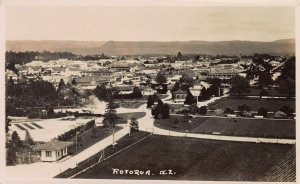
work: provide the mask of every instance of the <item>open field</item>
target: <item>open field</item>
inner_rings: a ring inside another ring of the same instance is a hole
[[[56,137],[70,130],[79,126],[83,125],[92,120],[92,118],[86,118],[81,118],[65,119],[61,118],[40,120],[32,120],[30,119],[18,122],[12,123],[9,127],[10,131],[16,131],[19,135],[22,140],[24,140],[26,131],[27,130],[30,134],[34,141],[38,141],[47,142]]]
[[[161,119],[155,120],[154,125],[161,128],[174,131],[195,133],[208,134],[218,134],[234,136],[260,137],[275,138],[295,138],[296,131],[295,126],[295,120],[281,120],[259,119],[255,119],[233,118],[235,119],[216,117],[199,117],[187,119],[182,116],[178,116],[172,115],[170,119]],[[178,118],[179,123],[175,123]]]
[[[137,109],[138,108],[142,105],[146,103],[145,101],[143,102],[134,102],[122,103],[121,102],[120,107],[127,108]]]
[[[236,110],[238,106],[245,104],[251,107],[251,110],[256,111],[261,108],[265,108],[270,112],[275,112],[279,110],[282,106],[288,106],[294,109],[295,111],[295,100],[275,99],[252,99],[240,98],[242,99],[236,98],[229,98],[225,99],[222,99],[219,101],[208,106],[211,108],[222,109],[223,109],[227,106],[229,106]]]
[[[280,93],[278,90],[274,89],[265,89],[265,91],[266,91],[268,95],[266,96],[275,97],[286,97],[291,96],[285,93]],[[247,93],[241,93],[240,96],[260,96],[260,94],[262,90],[263,89],[251,89],[251,91]],[[231,93],[231,95],[237,96],[239,95],[235,93]]]
[[[295,181],[295,145],[258,144],[254,143],[248,143],[206,140],[187,138],[172,137],[153,135],[143,141],[120,153],[115,156],[100,163],[94,167],[79,175],[77,178],[120,179],[133,179],[188,180],[200,180],[235,181]],[[127,170],[139,170],[145,171],[150,170],[151,175],[117,174],[113,174],[113,169]],[[161,175],[159,174],[161,170],[168,170],[171,169],[173,174]]]
[[[144,112],[132,112],[130,113],[118,113],[117,116],[126,120],[129,119],[131,119],[132,117],[136,117],[134,118],[139,119],[145,116],[147,114]]]

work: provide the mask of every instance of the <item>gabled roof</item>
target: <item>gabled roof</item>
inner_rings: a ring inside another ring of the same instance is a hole
[[[185,91],[181,89],[178,90],[172,93],[175,94],[187,94],[187,91]]]
[[[65,148],[70,146],[74,144],[74,142],[68,142],[64,141],[52,140],[52,141],[42,144],[40,144],[34,147],[34,150],[38,151],[41,150],[45,150],[58,151]]]

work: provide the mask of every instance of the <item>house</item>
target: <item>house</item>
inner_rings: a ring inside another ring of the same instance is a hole
[[[57,161],[62,158],[68,155],[68,148],[74,144],[74,142],[71,142],[59,141],[55,139],[51,141],[43,144],[36,145],[33,149],[40,152],[41,160],[41,161],[52,162]]]
[[[208,78],[213,78],[226,79],[230,79],[238,75],[239,75],[239,71],[238,71],[235,69],[219,68],[215,68],[211,70],[207,75]]]
[[[184,102],[187,96],[188,92],[181,89],[178,90],[172,93],[172,98],[174,102]]]

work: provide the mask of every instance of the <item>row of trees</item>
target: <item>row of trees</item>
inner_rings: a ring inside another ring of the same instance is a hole
[[[14,131],[11,136],[11,139],[6,141],[6,164],[9,165],[15,165],[17,156],[16,155],[17,152],[32,151],[32,147],[34,144],[34,142],[28,131],[26,131],[25,137],[24,141],[21,140],[17,132],[15,131]]]

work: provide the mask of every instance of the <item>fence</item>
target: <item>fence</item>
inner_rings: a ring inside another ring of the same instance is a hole
[[[17,152],[16,155],[16,163],[19,164],[29,164],[37,162],[40,162],[41,161],[40,156],[38,153],[33,152],[21,153]]]

